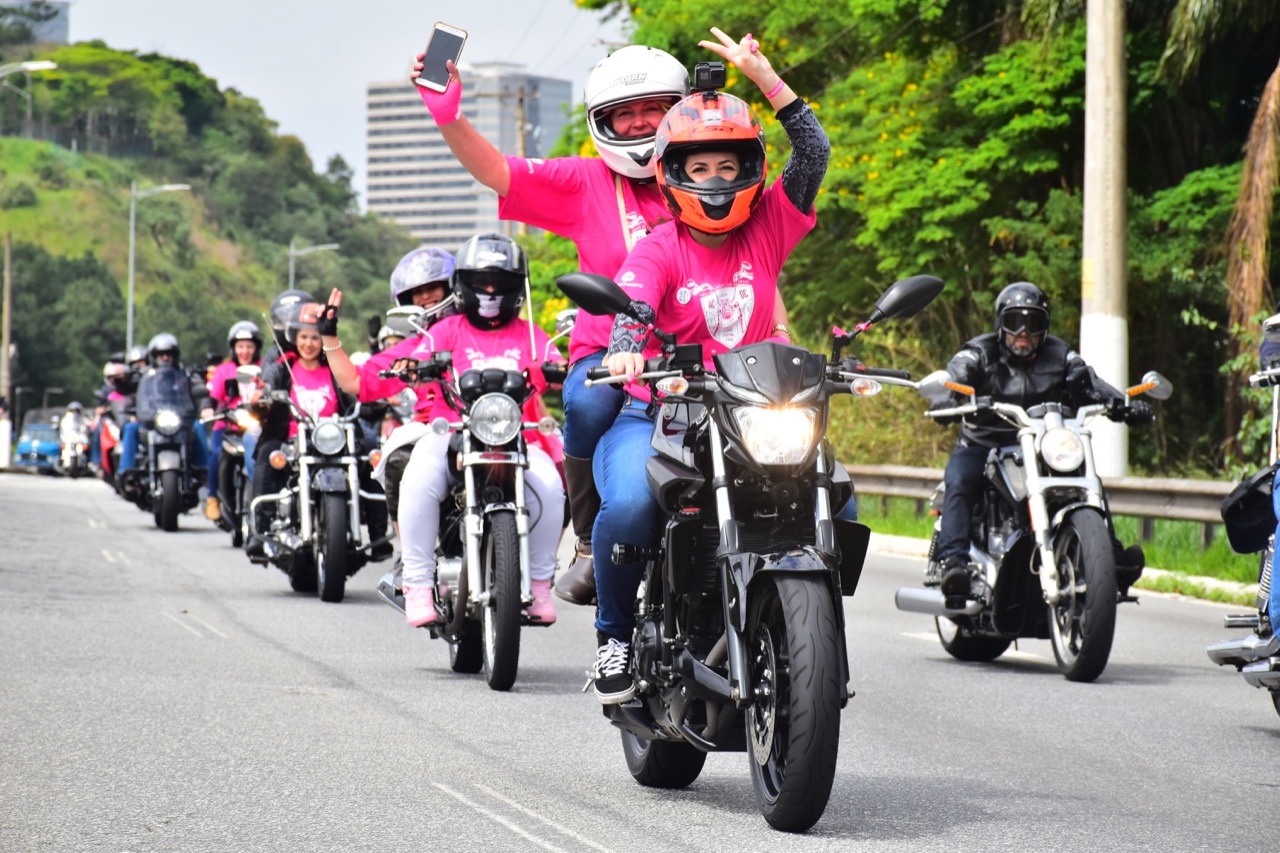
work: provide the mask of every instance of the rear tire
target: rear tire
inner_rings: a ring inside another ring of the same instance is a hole
[[[321,601],[339,603],[344,599],[348,562],[348,535],[349,521],[347,496],[341,494],[326,493],[321,496],[318,518],[319,526],[316,564],[317,584]]]
[[[509,690],[515,682],[518,671],[522,604],[521,597],[521,570],[519,554],[519,541],[514,512],[506,510],[488,514],[482,546],[482,569],[489,600],[482,613],[482,630],[485,664],[490,689],[500,691]]]
[[[481,671],[484,663],[483,648],[480,625],[472,621],[466,621],[463,626],[458,642],[449,644],[449,658],[452,671],[463,674],[474,674]]]
[[[160,494],[156,499],[156,522],[161,529],[167,532],[172,532],[178,530],[178,520],[181,491],[180,472],[175,470],[168,470],[160,472]]]
[[[629,772],[638,783],[647,787],[666,789],[677,789],[686,787],[694,782],[701,773],[707,757],[706,753],[684,742],[643,739],[628,731],[621,731],[621,737],[623,750]]]
[[[829,587],[817,577],[777,575],[760,579],[752,588],[747,630],[749,685],[757,700],[746,711],[748,761],[759,810],[771,827],[784,831],[804,832],[822,816],[831,793],[839,745],[840,701],[839,665],[841,636]]]
[[[1060,670],[1068,680],[1082,682],[1094,681],[1106,667],[1114,636],[1118,592],[1111,536],[1101,515],[1091,510],[1078,510],[1064,520],[1055,537],[1054,548],[1058,573],[1059,602],[1049,607],[1052,645]]]
[[[974,633],[971,628],[947,617],[935,617],[936,629],[943,648],[949,654],[958,660],[969,662],[987,662],[997,659],[1006,651],[1012,641],[998,637],[986,636]],[[965,623],[969,621],[966,616]]]

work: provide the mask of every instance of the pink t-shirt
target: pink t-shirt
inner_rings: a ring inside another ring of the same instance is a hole
[[[520,221],[569,239],[577,245],[580,271],[614,277],[628,253],[628,236],[633,246],[662,222],[672,219],[654,182],[639,184],[624,177],[615,182],[616,174],[599,158],[568,157],[543,160],[508,157],[510,184],[507,196],[499,199],[499,218]],[[570,336],[570,361],[575,361],[588,354],[607,348],[613,317],[597,317],[581,312]],[[618,198],[619,185],[623,194],[621,205]],[[624,209],[627,226],[623,230]]]
[[[234,361],[226,361],[217,366],[208,384],[208,395],[224,409],[232,409],[242,401],[242,397],[239,393],[234,397],[229,396],[227,386],[228,381],[235,379],[238,363]],[[213,430],[226,429],[226,423],[220,420],[214,423]]]
[[[339,403],[332,374],[327,364],[314,369],[308,369],[302,366],[300,362],[294,362],[292,369],[293,379],[290,392],[291,399],[303,410],[316,417],[327,417],[335,415],[339,412]],[[296,421],[291,422],[289,435],[291,439],[297,432]]]
[[[426,361],[434,352],[451,351],[453,355],[453,373],[458,374],[470,369],[494,368],[517,371],[548,361],[561,362],[565,360],[541,328],[532,325],[534,350],[530,349],[530,322],[518,319],[496,330],[483,330],[472,326],[463,315],[455,315],[437,322],[426,334],[407,339],[369,360],[361,369],[361,400],[381,399],[393,395],[406,386],[398,380],[378,378],[377,373],[397,360],[407,358]],[[452,420],[457,414],[440,395],[436,395],[426,419],[441,417]],[[375,364],[376,359],[386,361],[380,367]]]
[[[708,367],[713,356],[736,347],[765,340],[772,330],[778,277],[791,251],[816,224],[816,211],[801,214],[786,196],[779,179],[766,190],[749,220],[729,234],[724,244],[716,249],[702,246],[689,235],[687,227],[675,221],[661,226],[631,252],[615,278],[631,298],[649,303],[656,309],[658,329],[674,334],[679,344],[701,343]],[[644,401],[650,399],[649,386],[632,383],[625,390]],[[644,350],[646,358],[660,354],[660,343],[651,339]]]

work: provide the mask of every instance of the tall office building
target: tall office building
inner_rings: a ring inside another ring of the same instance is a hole
[[[515,224],[498,220],[496,194],[473,179],[452,155],[411,82],[404,80],[367,85],[367,210],[403,226],[422,242],[452,250],[475,233],[490,231],[514,235]],[[570,81],[528,75],[520,64],[497,62],[461,66],[464,88],[463,111],[473,126],[503,153],[545,158],[568,121],[573,99]],[[522,111],[524,120],[523,139],[519,129]]]

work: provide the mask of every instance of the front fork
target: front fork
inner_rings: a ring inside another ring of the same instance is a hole
[[[474,466],[466,459],[471,454],[463,454],[464,463],[463,474],[467,504],[464,522],[466,565],[470,595],[483,604],[488,602],[489,589],[481,583],[483,568],[481,559],[485,509],[478,502]],[[530,522],[525,501],[525,472],[523,454],[513,454],[518,460],[501,464],[514,464],[514,503],[516,514],[521,581],[521,599],[526,605],[532,602],[531,587],[529,542]]]

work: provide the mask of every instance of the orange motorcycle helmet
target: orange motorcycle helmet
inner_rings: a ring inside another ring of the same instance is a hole
[[[760,200],[764,187],[766,171],[765,141],[762,127],[747,103],[733,95],[715,91],[698,91],[677,102],[667,113],[657,131],[655,139],[656,179],[667,207],[675,218],[689,227],[711,234],[727,233],[744,223]],[[698,151],[732,151],[738,154],[741,166],[738,178],[732,181],[718,176],[697,183],[687,175],[684,166],[687,156]]]

